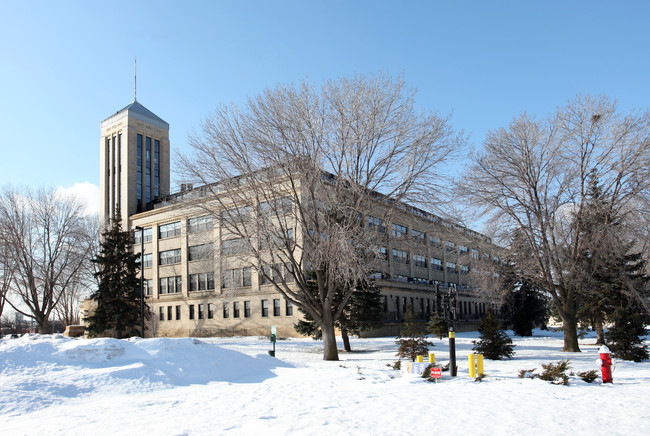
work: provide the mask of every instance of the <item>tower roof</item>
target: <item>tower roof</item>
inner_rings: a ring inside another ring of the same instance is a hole
[[[119,119],[128,116],[143,121],[164,129],[169,129],[169,124],[146,108],[136,100],[134,101],[122,109],[118,111],[113,115],[102,121],[101,125],[102,127],[106,124],[111,124]]]

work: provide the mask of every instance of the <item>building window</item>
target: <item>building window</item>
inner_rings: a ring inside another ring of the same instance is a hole
[[[429,245],[435,247],[439,247],[441,243],[441,242],[439,237],[433,235],[429,235]]]
[[[234,226],[235,224],[248,221],[250,218],[250,207],[247,206],[234,209],[225,210],[221,213],[222,223],[225,226]]]
[[[240,303],[238,302],[234,302],[233,305],[233,318],[239,318],[240,316]]]
[[[174,250],[161,251],[159,254],[159,265],[167,265],[171,264],[180,263],[181,259],[181,249],[172,249]]]
[[[377,250],[377,258],[381,259],[382,260],[388,260],[388,251],[386,247],[379,247]]]
[[[455,250],[455,243],[450,241],[446,241],[445,244],[446,251],[451,252]]]
[[[392,249],[392,253],[393,259],[394,262],[407,264],[408,262],[408,253],[405,251],[396,249]]]
[[[214,290],[214,273],[199,273],[197,274],[191,274],[189,277],[190,282],[189,285],[189,291],[209,291]]]
[[[152,140],[150,137],[146,137],[146,161],[145,184],[145,204],[151,202],[151,183],[152,155],[151,157],[152,151]]]
[[[150,253],[148,254],[144,254],[142,257],[142,267],[144,268],[148,268],[152,267],[152,254]]]
[[[431,266],[434,270],[443,271],[442,260],[435,258],[430,258],[430,262]]]
[[[222,246],[221,244],[222,251],[224,255],[232,255],[246,253],[250,251],[246,242],[243,238],[236,238],[222,241]]]
[[[447,272],[451,273],[455,273],[457,272],[456,265],[454,262],[446,262],[446,266]]]
[[[423,232],[413,229],[412,228],[411,233],[413,240],[417,243],[424,244],[425,242],[425,235]]]
[[[159,186],[159,166],[160,140],[154,140],[154,197],[156,198],[160,195]]]
[[[182,276],[173,276],[171,277],[159,278],[159,294],[167,294],[178,293],[182,292]]]
[[[262,317],[268,317],[269,313],[269,303],[267,299],[263,299],[261,302],[261,309]]]
[[[381,233],[385,233],[385,227],[384,222],[380,219],[376,217],[370,216],[368,216],[368,228],[372,230],[376,230],[380,232]]]
[[[150,227],[148,228],[144,228],[143,232],[139,230],[134,230],[134,243],[137,244],[141,244],[141,236],[144,236],[144,241],[145,243],[153,241],[152,240],[152,228]]]
[[[189,318],[190,320],[194,320],[194,305],[189,305]]]
[[[414,266],[421,267],[426,267],[426,260],[425,256],[419,254],[415,254],[414,256],[413,254],[413,262]]]
[[[469,250],[468,247],[464,246],[460,246],[459,249],[459,253],[462,255],[467,254]]]
[[[146,296],[151,296],[153,292],[153,280],[151,279],[145,279],[144,282],[144,292]]]
[[[167,320],[171,321],[173,319],[172,316],[172,312],[173,306],[167,306]]]
[[[379,280],[383,278],[383,276],[382,272],[376,271],[369,274],[368,277],[369,280]]]
[[[194,261],[204,259],[213,258],[214,254],[213,253],[213,246],[212,242],[207,244],[197,245],[188,247],[188,261]]]
[[[396,274],[392,275],[392,277],[393,281],[403,282],[407,282],[409,281],[407,276]]]
[[[188,221],[188,232],[193,233],[211,230],[213,229],[213,223],[212,216],[207,215],[205,216],[190,218]]]
[[[469,272],[469,267],[465,265],[463,265],[462,267],[461,265],[460,274],[463,275],[467,275]]]
[[[175,308],[175,315],[176,315],[175,319],[177,320],[181,320],[181,307],[180,305],[176,305]]]
[[[245,318],[249,318],[251,315],[251,308],[250,301],[244,301],[244,316]]]
[[[205,315],[204,312],[204,304],[198,304],[198,319],[200,320],[204,319]]]
[[[165,317],[164,316],[164,307],[159,307],[159,321],[164,321]]]
[[[291,301],[287,300],[285,300],[285,315],[288,316],[292,316],[293,314],[293,304]]]
[[[397,224],[393,223],[392,226],[392,236],[395,238],[405,238],[407,235],[407,227]]]
[[[478,260],[480,258],[479,253],[479,251],[475,249],[471,249],[471,255],[472,259]]]
[[[208,319],[213,319],[214,317],[214,304],[210,303],[208,303],[207,306],[208,311],[207,316],[208,314]]]
[[[229,304],[226,302],[224,302],[223,305],[223,318],[225,319],[229,318]]]
[[[276,317],[281,315],[280,310],[280,299],[274,299],[273,302],[273,316],[277,316]]]
[[[180,221],[176,222],[162,225],[159,228],[159,239],[161,239],[178,236],[181,234],[181,225]]]
[[[242,286],[245,287],[250,287],[252,284],[252,279],[251,268],[249,267],[245,267],[243,268],[242,269]]]
[[[222,288],[227,289],[227,288],[231,288],[233,287],[233,283],[232,279],[234,270],[227,270],[223,272],[222,281]]]
[[[138,212],[142,210],[142,205],[143,193],[142,188],[143,170],[142,160],[143,152],[143,137],[140,133],[137,136],[137,167],[136,188],[137,208]]]

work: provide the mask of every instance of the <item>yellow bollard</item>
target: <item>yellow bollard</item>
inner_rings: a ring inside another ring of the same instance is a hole
[[[429,352],[429,363],[435,363],[435,353],[431,352]]]
[[[475,356],[475,355],[471,352],[468,356],[469,370],[469,376],[472,378],[476,378]]]
[[[423,362],[423,356],[421,355],[417,355],[416,357],[416,361],[419,363]]]
[[[478,375],[481,376],[482,376],[484,372],[483,369],[483,355],[481,354],[477,354],[477,363]]]

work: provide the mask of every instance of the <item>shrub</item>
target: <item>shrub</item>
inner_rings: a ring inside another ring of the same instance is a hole
[[[514,354],[512,340],[502,328],[496,316],[493,311],[489,309],[486,316],[481,320],[479,328],[480,337],[480,341],[473,341],[474,345],[473,349],[479,353],[484,355],[485,358],[493,360],[499,360],[503,358],[512,358]]]
[[[584,381],[588,383],[592,383],[594,381],[598,378],[598,371],[596,370],[589,370],[591,371],[586,371],[578,372],[577,375]]]
[[[543,370],[539,376],[540,379],[551,382],[552,384],[561,385],[569,385],[569,377],[566,373],[570,368],[569,361],[571,360],[567,359],[566,360],[562,360],[555,363],[542,364]]]

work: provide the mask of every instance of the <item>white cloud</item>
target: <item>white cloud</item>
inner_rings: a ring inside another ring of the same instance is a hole
[[[62,187],[58,187],[56,191],[63,195],[73,195],[83,202],[86,207],[86,215],[98,215],[100,207],[100,187],[88,182],[84,182],[82,183],[77,183],[70,187],[66,188]]]

